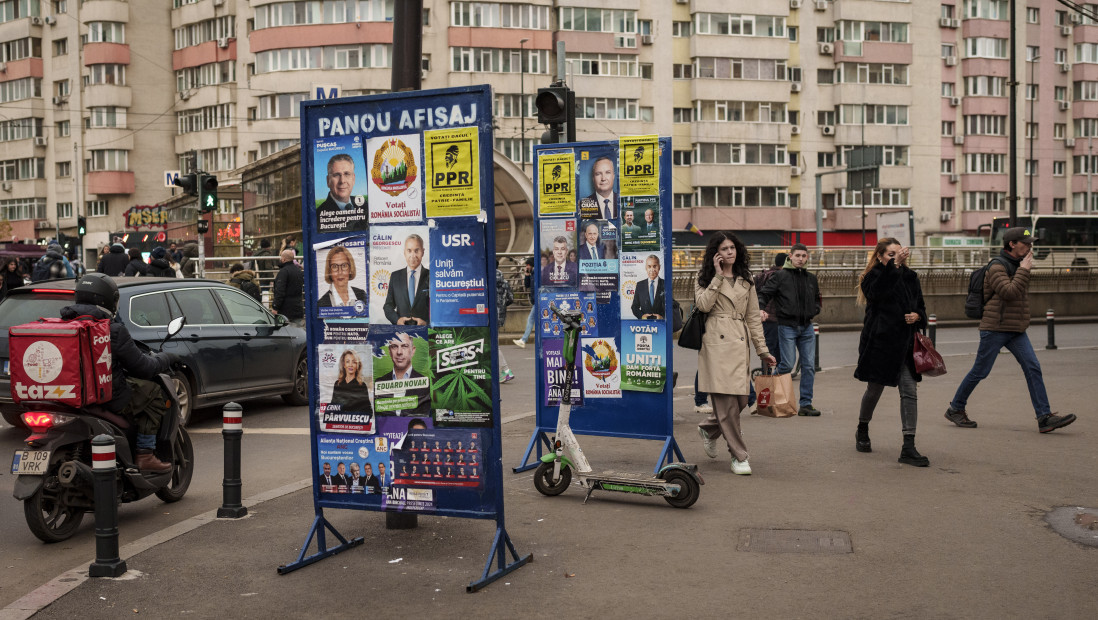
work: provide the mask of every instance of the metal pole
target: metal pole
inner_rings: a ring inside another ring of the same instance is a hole
[[[932,344],[936,346],[936,341],[937,319],[935,314],[930,314],[928,317],[928,335],[932,343]]]
[[[392,92],[421,90],[422,74],[421,60],[422,56],[422,24],[423,0],[402,0],[395,3],[393,26],[393,59],[391,77],[391,88]]]
[[[89,577],[118,577],[127,572],[126,562],[120,559],[119,555],[116,477],[117,470],[114,438],[106,434],[101,434],[92,439],[92,456],[94,513],[96,544],[96,559],[89,567]]]
[[[242,407],[234,402],[229,402],[223,408],[224,469],[223,488],[223,503],[217,512],[217,518],[239,518],[247,515],[247,508],[242,505],[241,460],[242,420]]]
[[[820,350],[819,345],[820,329],[819,324],[813,324],[814,340],[815,340],[814,347],[814,370],[818,372],[822,370],[820,363]]]
[[[823,210],[822,187],[822,179],[823,173],[816,173],[815,178],[816,219],[816,246],[821,249],[824,247],[823,234]]]
[[[1034,136],[1030,132],[1029,139],[1029,163],[1028,194],[1027,198],[1031,201],[1032,209],[1027,209],[1027,213],[1037,214],[1037,202],[1034,195],[1034,179],[1036,175],[1036,163],[1034,159]],[[1032,89],[1034,82],[1034,70],[1036,63],[1040,58],[1039,52],[1030,61],[1030,80],[1029,85]],[[1034,112],[1034,106],[1036,97],[1030,98],[1029,111],[1029,123],[1036,123]]]
[[[1015,226],[1017,222],[1017,200],[1018,196],[1017,177],[1017,74],[1016,20],[1015,0],[1009,0],[1010,18],[1009,22],[1010,72],[1009,80],[1010,94],[1008,123],[1010,128],[1009,135],[1008,157],[1009,173],[1009,189],[1007,198],[1009,206],[1009,220],[1011,226]]]
[[[1087,169],[1087,188],[1086,203],[1084,206],[1084,212],[1088,212],[1092,211],[1092,176],[1094,160],[1093,159],[1093,137],[1088,137],[1088,144]]]
[[[530,40],[527,38],[520,39],[520,132],[521,164],[524,176],[525,174],[526,156],[525,137],[525,120],[526,112],[524,83],[525,67],[525,51],[524,46]]]
[[[1058,348],[1055,343],[1055,317],[1053,308],[1049,308],[1046,312],[1047,335],[1047,342],[1046,349],[1050,350],[1054,350]]]

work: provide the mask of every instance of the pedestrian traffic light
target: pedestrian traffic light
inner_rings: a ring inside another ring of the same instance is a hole
[[[82,239],[86,234],[87,231],[86,226],[86,220],[85,216],[78,216],[77,221],[77,233],[78,237]]]
[[[198,196],[198,174],[181,175],[177,176],[173,182],[173,185],[181,187],[186,195],[194,196]]]
[[[211,175],[199,175],[199,213],[205,213],[217,210],[217,193],[218,181],[216,177]]]
[[[568,94],[569,89],[560,82],[556,82],[552,85],[544,88],[539,88],[535,103],[538,113],[538,123],[550,125],[557,125],[567,122]]]

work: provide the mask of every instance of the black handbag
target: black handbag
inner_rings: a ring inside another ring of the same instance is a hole
[[[702,338],[705,332],[705,324],[707,317],[707,313],[699,311],[694,305],[682,328],[678,342],[679,346],[689,349],[696,350],[700,350],[702,343]]]

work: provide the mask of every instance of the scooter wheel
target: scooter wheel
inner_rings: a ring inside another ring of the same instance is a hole
[[[57,466],[55,465],[48,473],[40,488],[29,498],[24,501],[24,511],[27,524],[32,533],[45,543],[57,543],[69,539],[80,525],[84,515],[85,509],[69,505],[66,499],[66,495],[57,478]]]
[[[553,478],[554,463],[550,462],[543,462],[537,467],[534,477],[534,485],[539,492],[547,496],[556,496],[562,493],[570,484],[572,475],[569,467],[562,465],[559,478],[555,480]]]
[[[685,472],[680,470],[670,470],[665,475],[664,480],[669,483],[680,485],[680,492],[675,496],[665,496],[664,499],[672,506],[678,508],[689,508],[696,502],[700,494],[700,487],[697,482],[692,476]]]

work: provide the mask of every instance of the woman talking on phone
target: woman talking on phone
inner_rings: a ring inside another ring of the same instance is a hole
[[[748,343],[768,366],[776,366],[776,360],[767,349],[763,332],[757,295],[749,269],[747,252],[741,241],[730,231],[722,231],[714,234],[707,245],[695,286],[695,305],[699,311],[708,313],[699,356],[698,388],[712,396],[713,410],[698,427],[707,457],[716,458],[716,437],[723,436],[732,455],[731,469],[734,474],[747,475],[751,473],[747,451],[740,429],[740,413],[747,405],[750,382],[751,354]]]
[[[917,383],[922,377],[915,370],[913,352],[914,333],[926,325],[926,310],[918,275],[905,265],[911,251],[893,238],[882,238],[878,242],[861,275],[857,295],[858,303],[867,306],[859,344],[859,355],[854,377],[868,384],[861,403],[856,436],[856,449],[860,452],[872,452],[868,426],[885,386],[898,386],[900,397],[900,413],[903,443],[898,462],[919,467],[928,467],[929,459],[918,452],[914,444],[917,421]]]

